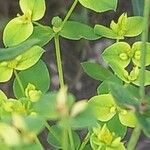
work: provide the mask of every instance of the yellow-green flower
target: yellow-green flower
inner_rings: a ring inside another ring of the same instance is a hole
[[[130,111],[132,110],[127,110],[123,109],[118,106],[117,105],[114,100],[112,96],[110,95],[112,94],[102,94],[104,95],[100,95],[92,97],[89,102],[94,111],[96,116],[98,120],[103,121],[103,122],[108,121],[114,117],[116,115],[120,116],[119,117],[120,122],[124,125],[130,127],[135,127],[137,123],[136,116],[135,118],[134,112]]]
[[[27,98],[30,98],[28,99],[32,102],[37,102],[41,96],[42,94],[43,93],[39,90],[36,90],[36,88],[33,84],[29,83],[27,86],[27,88],[25,90],[25,94]]]
[[[125,150],[124,144],[121,141],[121,137],[117,137],[116,138],[115,133],[111,133],[109,129],[107,127],[105,123],[102,128],[100,126],[96,128],[93,128],[93,132],[90,138],[91,148],[92,146],[93,150]]]
[[[10,21],[6,26],[4,30],[3,37],[3,41],[5,46],[7,47],[11,47],[17,45],[22,42],[26,40],[33,32],[33,21],[36,21],[42,18],[44,15],[46,7],[45,6],[45,0],[39,0],[35,2],[35,0],[20,0],[20,7],[23,13],[23,15],[17,15],[19,16],[15,18]]]
[[[44,52],[44,51],[41,47],[37,46],[34,46],[31,48],[21,55],[20,55],[13,59],[12,60],[0,62],[0,82],[5,82],[9,80],[12,76],[14,70],[18,70],[19,71],[24,70],[29,68],[35,64],[37,63],[37,62],[40,58]]]

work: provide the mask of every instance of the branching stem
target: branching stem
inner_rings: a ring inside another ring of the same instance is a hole
[[[20,79],[16,70],[14,70],[14,72],[15,76],[20,88],[23,95],[24,97],[25,95],[24,88],[22,83]]]

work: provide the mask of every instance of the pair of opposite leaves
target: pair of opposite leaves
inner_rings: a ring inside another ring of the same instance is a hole
[[[141,54],[142,42],[135,42],[131,48],[128,43],[124,42],[118,42],[105,49],[105,50],[103,53],[103,57],[104,59],[110,66],[120,79],[121,78],[124,82],[128,83],[132,82],[134,84],[139,86],[139,82],[140,66]],[[149,66],[150,64],[150,59],[149,61],[150,53],[150,43],[146,43],[146,59],[145,66]],[[146,70],[145,75],[145,85],[149,85],[150,83],[149,74],[150,76],[150,71]],[[131,63],[132,61],[133,67],[133,68],[129,74],[127,70],[126,71],[126,67],[128,67]]]
[[[4,30],[3,37],[3,41],[5,46],[8,47],[12,47],[17,45],[21,43],[27,39],[33,32],[33,21],[36,21],[42,18],[44,15],[46,7],[45,6],[45,0],[20,0],[20,7],[23,13],[23,14],[21,17],[20,15],[17,17],[11,20],[6,26]],[[31,48],[21,55],[20,55],[12,60],[8,61],[1,62],[0,65],[0,71],[1,75],[0,78],[0,82],[4,82],[8,81],[11,77],[14,69],[17,70],[23,70],[27,69],[32,66],[39,60],[42,55],[44,51],[42,48],[36,45],[36,46],[31,47]]]

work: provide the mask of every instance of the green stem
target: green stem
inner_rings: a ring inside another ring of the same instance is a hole
[[[69,128],[68,131],[69,137],[71,148],[71,150],[75,150],[75,148],[73,136],[71,128]]]
[[[138,127],[134,127],[136,128],[134,129],[129,141],[128,144],[127,150],[135,150],[135,148],[137,144],[139,137],[141,133],[141,129],[140,126],[136,126]]]
[[[14,72],[15,76],[20,88],[23,95],[24,97],[25,95],[24,88],[22,83],[20,79],[16,70],[14,70]]]
[[[79,150],[83,150],[88,142],[90,138],[90,132],[88,132],[88,133],[84,139],[79,149]]]
[[[41,150],[44,150],[43,146],[37,136],[36,138],[36,142],[40,147]]]
[[[34,22],[32,23],[40,27],[45,28],[44,25],[41,24],[37,22]]]
[[[64,81],[63,72],[62,65],[61,54],[60,49],[59,36],[57,33],[54,38],[55,42],[56,56],[58,70],[59,77],[60,87],[61,88],[65,87],[64,86]]]
[[[149,21],[150,4],[150,0],[145,0],[144,14],[143,29],[142,39],[141,54],[141,64],[140,79],[140,91],[141,101],[143,101],[145,97],[145,89],[144,85],[145,81],[145,65],[146,49],[146,42],[148,41]]]
[[[64,127],[62,138],[62,144],[63,150],[68,150],[68,129]]]
[[[71,15],[76,6],[78,2],[78,0],[75,0],[67,14],[62,23],[61,28],[65,27],[64,26],[64,25]]]
[[[144,10],[144,14],[143,17],[144,15],[143,26],[142,40],[141,53],[141,62],[140,79],[140,90],[139,90],[141,101],[144,101],[145,95],[145,89],[144,85],[145,81],[145,66],[146,50],[146,43],[148,40],[149,23],[149,19],[150,7],[150,0],[145,0]],[[138,141],[141,131],[141,129],[139,125],[134,129],[128,144],[128,148],[126,149],[130,150],[134,150]]]

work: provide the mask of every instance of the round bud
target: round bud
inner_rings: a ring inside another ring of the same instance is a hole
[[[58,16],[55,17],[54,16],[51,22],[52,26],[56,27],[56,28],[60,27],[62,23],[62,19]]]
[[[55,17],[54,16],[51,22],[51,23],[53,27],[53,31],[57,33],[58,32],[61,30],[62,19],[58,16]]]

